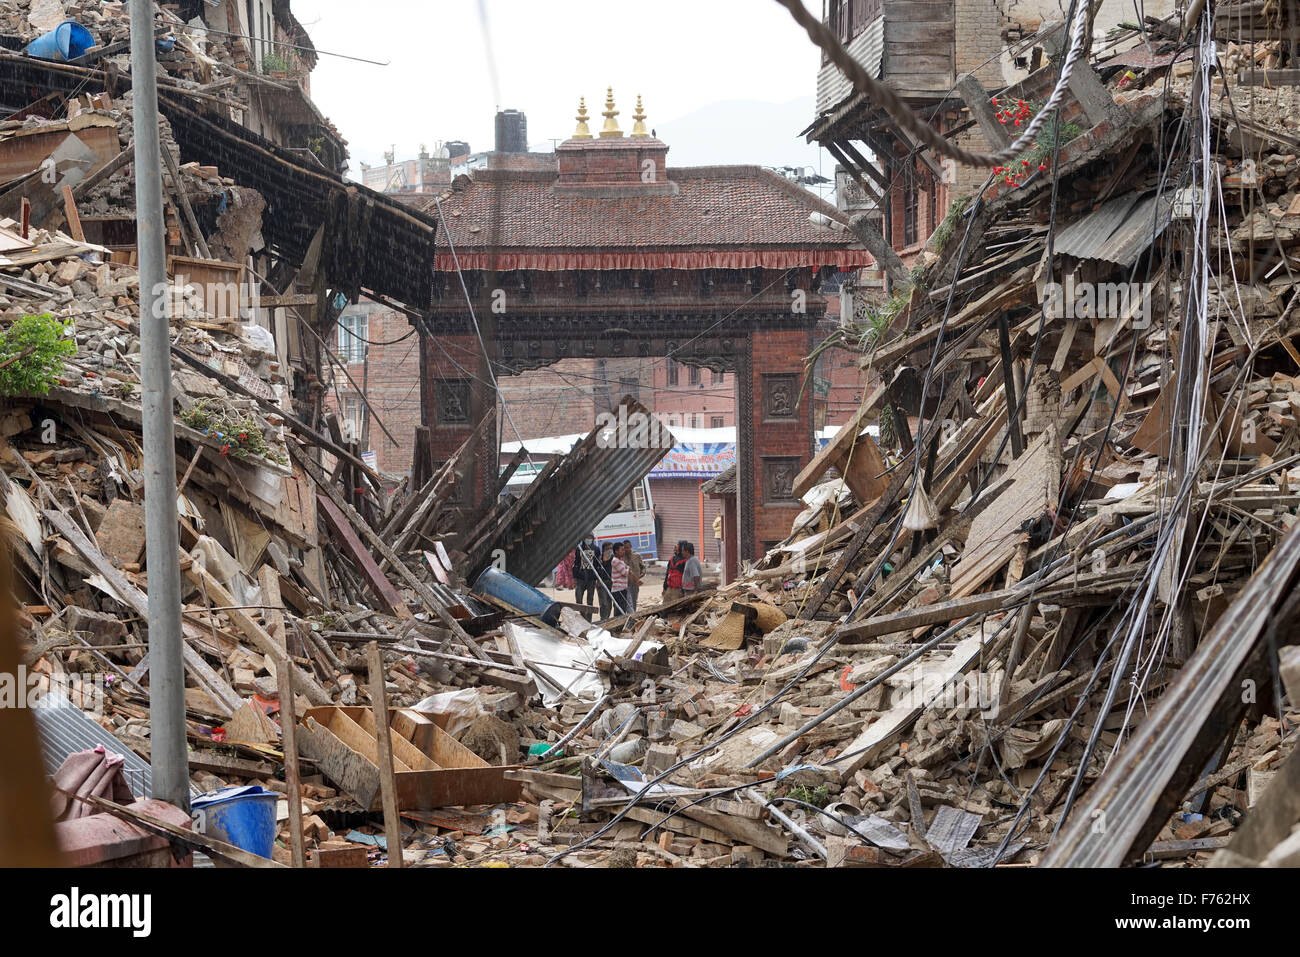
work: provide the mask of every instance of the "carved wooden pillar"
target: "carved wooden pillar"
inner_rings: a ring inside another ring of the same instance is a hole
[[[812,349],[811,329],[784,331],[763,331],[750,337],[749,349],[738,371],[738,485],[742,558],[760,558],[771,544],[788,537],[794,519],[804,507],[793,494],[794,478],[811,459],[813,450],[813,403],[811,394],[800,395],[805,359]]]
[[[468,335],[421,336],[421,418],[430,433],[430,451],[435,464],[445,462],[456,453],[486,414],[496,418],[496,396],[485,375],[485,361],[477,336]],[[497,429],[494,421],[485,431],[474,452],[458,464],[456,489],[452,502],[467,509],[478,509],[494,495],[499,451]]]

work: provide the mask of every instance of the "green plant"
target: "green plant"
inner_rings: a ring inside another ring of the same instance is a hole
[[[1054,113],[1046,119],[1034,138],[1034,146],[1009,166],[995,166],[992,171],[1006,184],[1015,187],[1022,185],[1024,178],[1036,171],[1048,171],[1048,162],[1057,144],[1058,115]],[[1003,104],[996,116],[1003,125],[1011,123],[1016,127],[1027,126],[1041,107],[1019,98],[1014,105]],[[1063,147],[1084,132],[1077,124],[1067,123],[1060,126],[1059,146]],[[999,107],[998,99],[994,96],[992,103],[994,107]]]
[[[936,255],[940,254],[955,231],[956,226],[962,215],[969,206],[971,201],[969,196],[961,196],[951,202],[944,218],[935,231],[930,241],[931,249]]]
[[[255,419],[249,413],[235,409],[215,398],[205,398],[197,402],[179,416],[182,423],[219,441],[221,455],[241,460],[263,458],[281,464],[287,464],[288,460],[286,454],[269,445]]]
[[[68,335],[70,321],[57,319],[48,314],[22,316],[0,334],[0,395],[45,395],[58,380],[63,370],[65,359],[76,353],[76,344]]]
[[[263,72],[269,73],[278,72],[292,72],[293,67],[288,57],[276,52],[269,52],[264,55],[262,59],[262,66]]]
[[[827,785],[820,785],[813,788],[803,786],[792,789],[787,796],[791,799],[812,805],[818,808],[824,808],[830,801],[831,796]]]

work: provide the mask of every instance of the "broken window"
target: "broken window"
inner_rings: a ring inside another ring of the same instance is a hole
[[[915,245],[918,241],[918,217],[919,195],[915,164],[909,161],[903,168],[903,243],[905,247]]]

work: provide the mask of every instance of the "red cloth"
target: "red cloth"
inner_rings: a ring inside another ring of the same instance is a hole
[[[555,587],[558,589],[571,589],[577,586],[572,573],[574,559],[574,553],[570,551],[555,569]]]

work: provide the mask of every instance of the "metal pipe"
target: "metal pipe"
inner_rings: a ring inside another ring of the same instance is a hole
[[[134,158],[141,309],[143,471],[145,475],[146,550],[149,573],[148,628],[151,662],[150,690],[151,758],[154,796],[188,812],[190,796],[186,737],[180,567],[177,558],[179,546],[169,325],[169,299],[166,288],[165,235],[154,30],[154,3],[150,0],[132,0],[130,14],[130,32],[134,113]]]
[[[826,861],[829,857],[827,849],[810,834],[804,827],[782,812],[772,804],[766,801],[757,793],[753,789],[742,792],[753,801],[766,809],[816,855]]]

